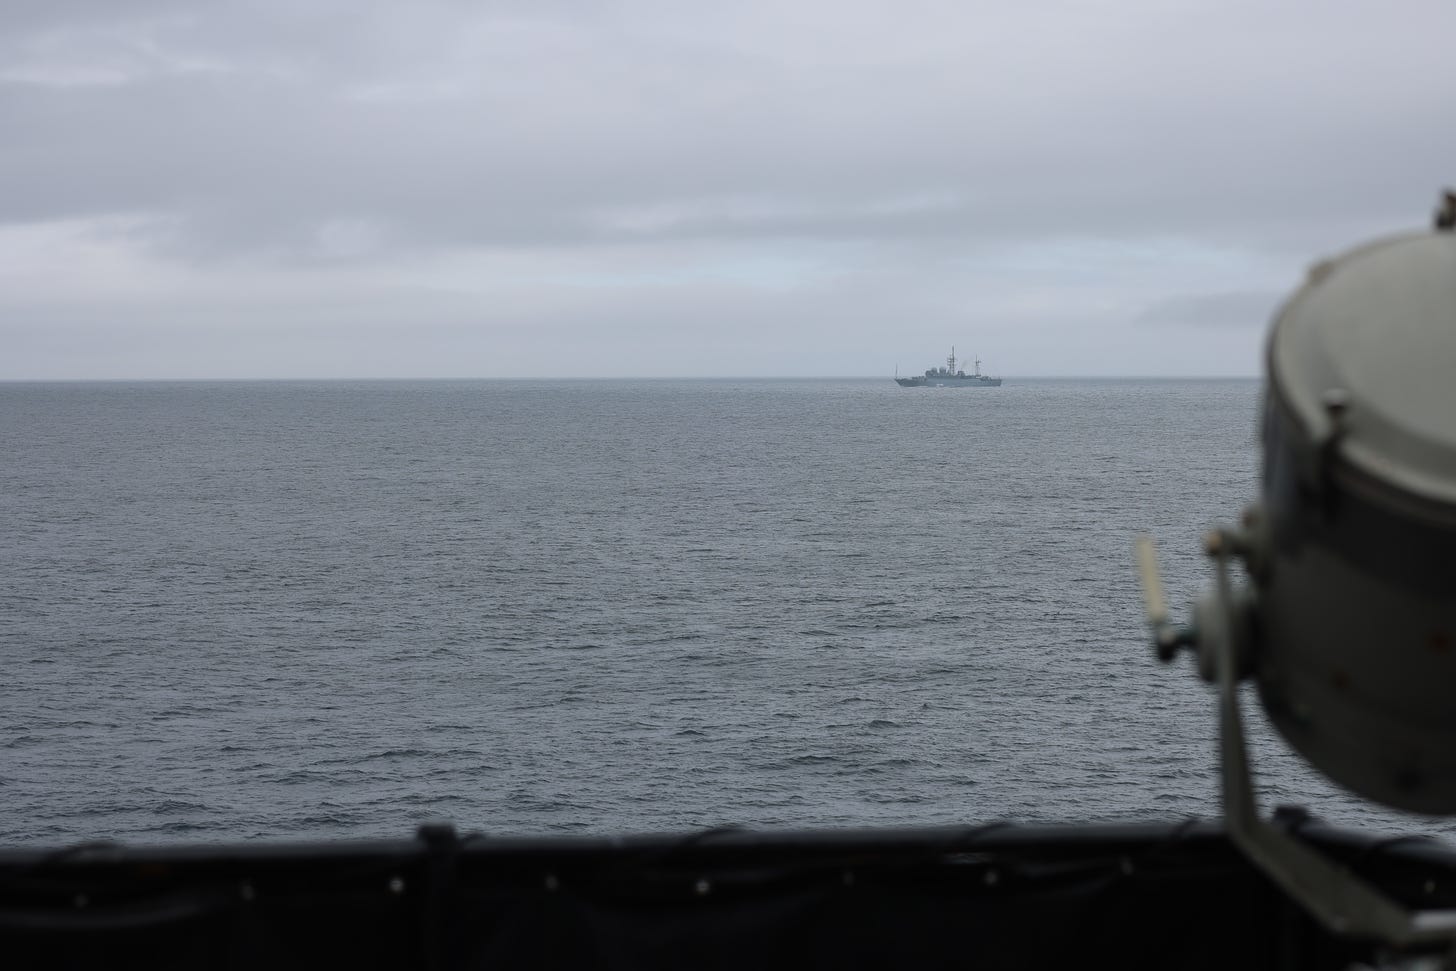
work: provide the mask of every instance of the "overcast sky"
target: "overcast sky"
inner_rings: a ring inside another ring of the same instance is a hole
[[[0,7],[0,379],[282,377],[867,376],[924,370],[955,347],[1001,375],[1257,375],[1268,317],[1311,262],[1369,237],[1427,225],[1440,189],[1456,177],[1456,3],[1109,0],[998,3],[833,0],[701,2],[205,2],[198,0],[6,0]]]

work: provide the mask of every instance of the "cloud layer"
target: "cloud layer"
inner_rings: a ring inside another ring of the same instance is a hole
[[[929,365],[953,342],[1008,374],[1255,374],[1266,316],[1309,261],[1371,235],[1423,225],[1456,156],[1456,73],[1447,50],[1456,12],[1446,4],[1054,2],[1020,4],[884,3],[686,5],[663,3],[20,3],[0,11],[0,185],[0,377],[526,376],[554,371],[622,375],[860,375]]]

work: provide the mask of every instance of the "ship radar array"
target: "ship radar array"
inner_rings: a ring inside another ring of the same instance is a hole
[[[1456,814],[1456,484],[1456,268],[1456,197],[1447,191],[1434,230],[1380,239],[1316,265],[1272,322],[1266,345],[1260,494],[1233,526],[1209,532],[1204,545],[1214,571],[1214,587],[1194,606],[1191,624],[1176,626],[1167,615],[1150,539],[1140,539],[1139,555],[1149,621],[1158,657],[1168,661],[1185,649],[1196,656],[1199,673],[1218,691],[1224,819],[1234,841],[1275,881],[1333,930],[1384,941],[1397,949],[1453,951],[1456,946],[1456,911],[1412,912],[1312,851],[1305,843],[1259,817],[1245,752],[1236,687],[1251,678],[1272,724],[1313,766],[1353,793],[1399,809],[1428,814]]]

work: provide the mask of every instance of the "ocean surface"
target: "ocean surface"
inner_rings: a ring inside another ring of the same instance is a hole
[[[1180,614],[1211,580],[1198,538],[1213,523],[1232,522],[1256,491],[1258,382],[1010,380],[999,390],[904,389],[883,380],[0,384],[0,845],[56,845],[106,838],[141,844],[409,836],[425,820],[498,835],[678,832],[725,824],[764,829],[1022,821],[1148,821],[1217,816],[1214,697],[1186,660],[1160,665],[1145,637],[1131,544],[1140,530],[1156,537],[1170,602]],[[1328,785],[1270,732],[1252,695],[1245,702],[1262,805],[1300,803],[1330,822],[1451,838],[1450,824],[1375,808]]]

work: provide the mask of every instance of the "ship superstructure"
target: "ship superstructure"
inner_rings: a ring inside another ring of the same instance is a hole
[[[902,378],[897,376],[895,380],[901,387],[1000,387],[1002,378],[980,374],[980,358],[974,358],[974,369],[970,374],[958,369],[954,345],[943,367],[927,369],[923,375]]]

